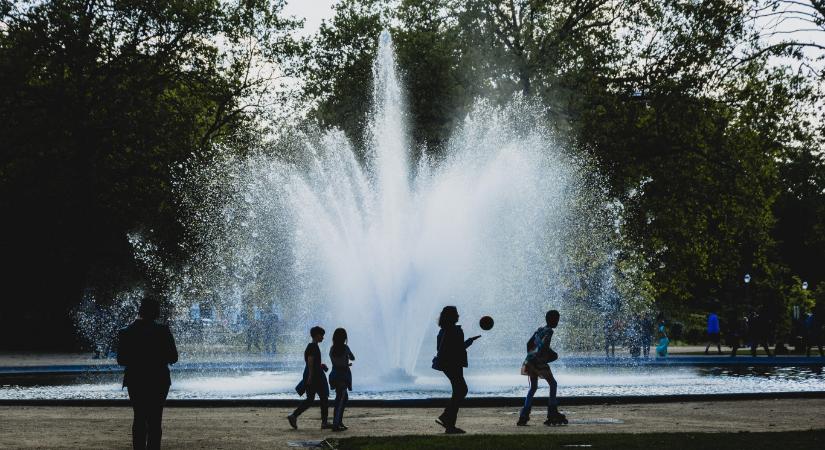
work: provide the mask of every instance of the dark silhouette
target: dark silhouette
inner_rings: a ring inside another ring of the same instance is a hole
[[[348,398],[348,390],[352,390],[352,376],[350,368],[351,362],[356,359],[347,344],[347,334],[345,328],[337,328],[333,334],[333,344],[330,350],[330,357],[332,368],[329,378],[329,383],[336,393],[332,430],[337,432],[348,429],[343,423],[343,414]]]
[[[310,331],[312,342],[307,345],[304,356],[305,362],[305,368],[302,380],[296,388],[299,394],[305,393],[306,397],[291,415],[287,417],[291,427],[297,430],[297,418],[313,404],[316,394],[320,400],[322,429],[330,428],[328,421],[328,406],[329,388],[325,373],[328,368],[322,362],[320,349],[318,344],[324,340],[325,330],[319,326],[315,326]]]
[[[708,342],[706,346],[705,353],[707,356],[710,346],[715,344],[717,348],[718,354],[722,354],[720,339],[720,327],[718,315],[712,310],[708,316],[707,325]]]
[[[138,449],[159,449],[162,435],[162,416],[164,404],[171,384],[169,365],[178,361],[178,354],[173,336],[167,326],[155,323],[160,314],[159,302],[153,297],[147,295],[140,306],[137,319],[127,327],[120,331],[117,359],[119,365],[125,366],[123,386],[127,387],[134,414],[132,433],[133,448]]]
[[[277,344],[276,340],[280,323],[280,319],[277,313],[270,311],[264,315],[264,321],[262,335],[264,347],[264,351],[270,354],[277,353]]]
[[[740,345],[743,340],[747,341],[749,334],[749,328],[748,319],[746,316],[738,318],[734,315],[729,322],[730,332],[727,333],[727,343],[732,349],[730,356],[735,357],[741,345]]]
[[[760,345],[763,347],[768,357],[772,356],[770,351],[768,342],[771,326],[767,316],[763,314],[758,314],[754,312],[749,320],[749,329],[751,337],[750,343],[751,355],[756,358],[757,354],[757,350]]]
[[[557,359],[558,355],[550,346],[551,340],[560,318],[559,311],[551,310],[545,314],[546,325],[537,329],[527,343],[528,353],[522,367],[522,374],[529,376],[530,386],[517,423],[518,426],[526,426],[529,420],[533,399],[538,386],[538,379],[542,378],[548,382],[550,389],[549,393],[547,419],[543,424],[548,425],[567,424],[566,417],[558,411],[557,390],[557,383],[548,364]]]
[[[464,434],[463,430],[456,427],[457,416],[460,405],[467,394],[468,390],[463,374],[463,368],[468,366],[466,349],[481,336],[475,336],[465,340],[461,326],[457,325],[459,315],[456,306],[445,306],[441,312],[438,323],[440,330],[437,337],[437,354],[433,359],[433,369],[443,371],[451,383],[452,395],[449,403],[442,414],[436,419],[436,423],[444,427],[447,434]]]
[[[653,324],[649,313],[644,313],[641,318],[640,329],[641,348],[643,357],[648,359],[649,355],[652,341],[652,330]]]
[[[804,323],[806,356],[810,358],[812,347],[817,346],[819,351],[820,356],[825,357],[825,352],[823,352],[823,325],[823,308],[819,307],[819,302],[812,313],[807,314]]]
[[[606,357],[615,356],[615,348],[619,335],[619,326],[617,316],[614,312],[605,317],[603,327]]]
[[[247,352],[251,351],[254,346],[259,353],[262,349],[261,344],[261,338],[262,330],[260,316],[260,312],[257,307],[253,307],[251,310],[247,311],[245,323],[246,327],[246,333],[245,331]]]

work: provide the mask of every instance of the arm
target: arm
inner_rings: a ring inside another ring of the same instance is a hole
[[[458,344],[458,342],[463,342],[463,349],[465,349],[472,345],[473,342],[477,339],[481,337],[480,335],[472,337],[469,338],[465,340],[464,338],[464,334],[462,329],[458,328],[457,331],[458,331],[456,337],[456,344]]]
[[[128,338],[126,333],[122,330],[118,333],[117,356],[117,364],[123,366],[127,366],[129,363],[130,350],[128,344]]]
[[[476,335],[478,336],[471,337],[465,340],[464,343],[464,347],[465,349],[471,346],[473,342],[477,339],[481,337],[481,335]]]
[[[173,364],[177,362],[179,357],[175,341],[170,329],[166,327],[167,338],[168,342],[168,361],[167,359],[168,364]]]
[[[310,355],[306,357],[307,373],[307,380],[306,384],[310,386],[312,382],[314,365],[313,366],[314,360],[314,356]]]
[[[354,355],[348,347],[347,348],[348,359],[350,360],[353,361],[355,360],[355,356]]]

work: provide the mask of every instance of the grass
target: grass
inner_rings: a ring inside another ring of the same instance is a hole
[[[825,449],[825,429],[805,431],[782,432],[694,433],[594,434],[497,435],[429,436],[363,437],[347,438],[331,442],[336,449],[341,450],[357,449],[362,450],[409,450],[514,449],[554,449],[577,448],[626,449],[741,449],[759,450],[794,449]]]

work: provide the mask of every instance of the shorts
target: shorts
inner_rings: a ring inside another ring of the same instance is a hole
[[[535,376],[539,378],[546,379],[551,377],[551,371],[549,365],[545,363],[543,364],[536,364],[529,362],[525,361],[521,368],[521,374],[528,376]]]

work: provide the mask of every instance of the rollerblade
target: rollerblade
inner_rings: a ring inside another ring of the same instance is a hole
[[[557,411],[554,411],[549,414],[547,419],[544,423],[544,425],[549,426],[564,425],[568,424],[568,420],[567,420],[565,415]]]

